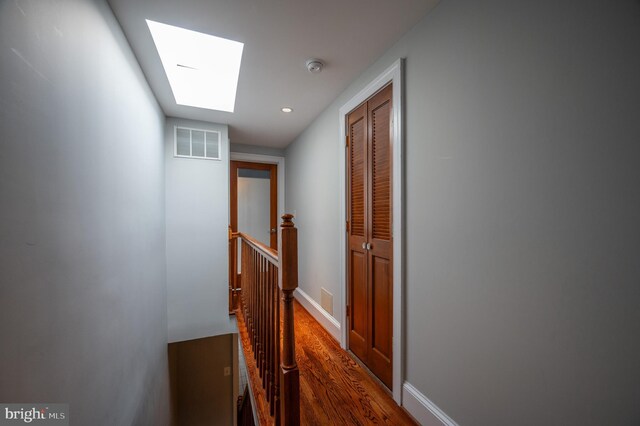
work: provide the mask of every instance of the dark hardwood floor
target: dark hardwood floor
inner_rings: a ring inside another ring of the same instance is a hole
[[[412,425],[416,424],[407,413],[394,402],[392,398],[375,379],[347,353],[338,344],[325,330],[299,303],[295,302],[295,320],[296,358],[300,372],[301,421],[302,425],[368,425],[372,424],[393,425]],[[246,348],[248,344],[248,337],[242,332],[243,322],[242,315],[238,316],[241,337]],[[264,393],[259,385],[254,391],[260,394],[256,399],[264,399]],[[260,424],[273,423],[267,418],[260,415]],[[257,400],[257,405],[264,411],[265,403]],[[246,359],[248,370],[252,369],[250,364],[253,360]],[[256,374],[255,380],[260,380]]]

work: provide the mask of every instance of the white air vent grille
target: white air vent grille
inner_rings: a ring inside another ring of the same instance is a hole
[[[174,149],[174,154],[176,157],[205,159],[220,160],[220,132],[212,131],[201,129],[195,129],[175,126]]]

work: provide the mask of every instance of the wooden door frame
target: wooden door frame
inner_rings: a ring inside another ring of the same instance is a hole
[[[238,180],[237,173],[240,168],[276,172],[274,176],[270,175],[270,191],[269,214],[270,218],[269,227],[270,231],[269,235],[270,243],[270,248],[277,249],[277,229],[278,225],[277,186],[277,164],[249,162],[236,160],[231,160],[230,165],[230,226],[232,232],[238,232],[238,190]]]
[[[257,163],[272,164],[277,164],[277,216],[280,217],[284,214],[285,198],[285,159],[284,157],[265,155],[230,152],[230,161],[241,161]],[[228,222],[230,223],[231,215],[231,211],[229,211],[229,218]]]
[[[280,217],[284,214],[285,204],[285,158],[283,157],[257,154],[253,154],[230,152],[229,159],[229,171],[231,171],[231,161],[249,162],[254,163],[273,164],[277,166],[277,196],[276,227]],[[231,259],[229,260],[228,277],[228,282],[230,286],[236,287],[236,278],[230,274],[237,273],[237,269],[232,271]],[[229,181],[229,198],[228,221],[229,227],[231,226],[232,206],[231,197],[231,181]],[[229,294],[228,302],[230,315],[233,315],[231,291]],[[230,241],[229,246],[232,246]]]
[[[393,109],[392,118],[393,122],[392,133],[393,142],[392,161],[392,170],[393,264],[393,325],[392,392],[394,400],[402,406],[402,395],[404,363],[404,324],[402,320],[405,305],[403,296],[404,284],[403,276],[404,272],[404,231],[403,224],[404,214],[403,119],[403,87],[404,59],[400,58],[339,109],[340,132],[338,141],[340,165],[339,171],[340,189],[339,217],[340,221],[340,276],[341,302],[338,316],[341,323],[341,333],[340,346],[347,351],[348,345],[348,330],[346,308],[348,297],[347,272],[347,241],[348,235],[346,231],[347,210],[346,195],[346,180],[347,158],[345,146],[346,130],[346,118],[350,112],[364,102],[389,83],[393,83]]]

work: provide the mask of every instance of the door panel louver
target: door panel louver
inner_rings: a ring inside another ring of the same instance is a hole
[[[364,116],[350,125],[350,141],[351,193],[351,235],[364,236],[365,228],[365,186],[366,146],[365,123]]]
[[[372,123],[372,153],[373,157],[372,166],[372,228],[373,238],[377,239],[390,240],[391,234],[390,201],[391,194],[390,179],[390,102],[386,102],[371,111]]]

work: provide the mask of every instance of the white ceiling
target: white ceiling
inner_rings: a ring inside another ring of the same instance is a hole
[[[437,0],[147,0],[108,0],[124,31],[151,86],[166,115],[176,117],[229,124],[231,142],[283,148],[297,137],[351,82],[434,6]],[[234,114],[177,105],[175,101],[145,20],[149,19],[245,43]],[[305,62],[312,57],[322,59],[326,65],[320,74],[307,73]],[[279,110],[286,105],[295,111],[286,115]]]

